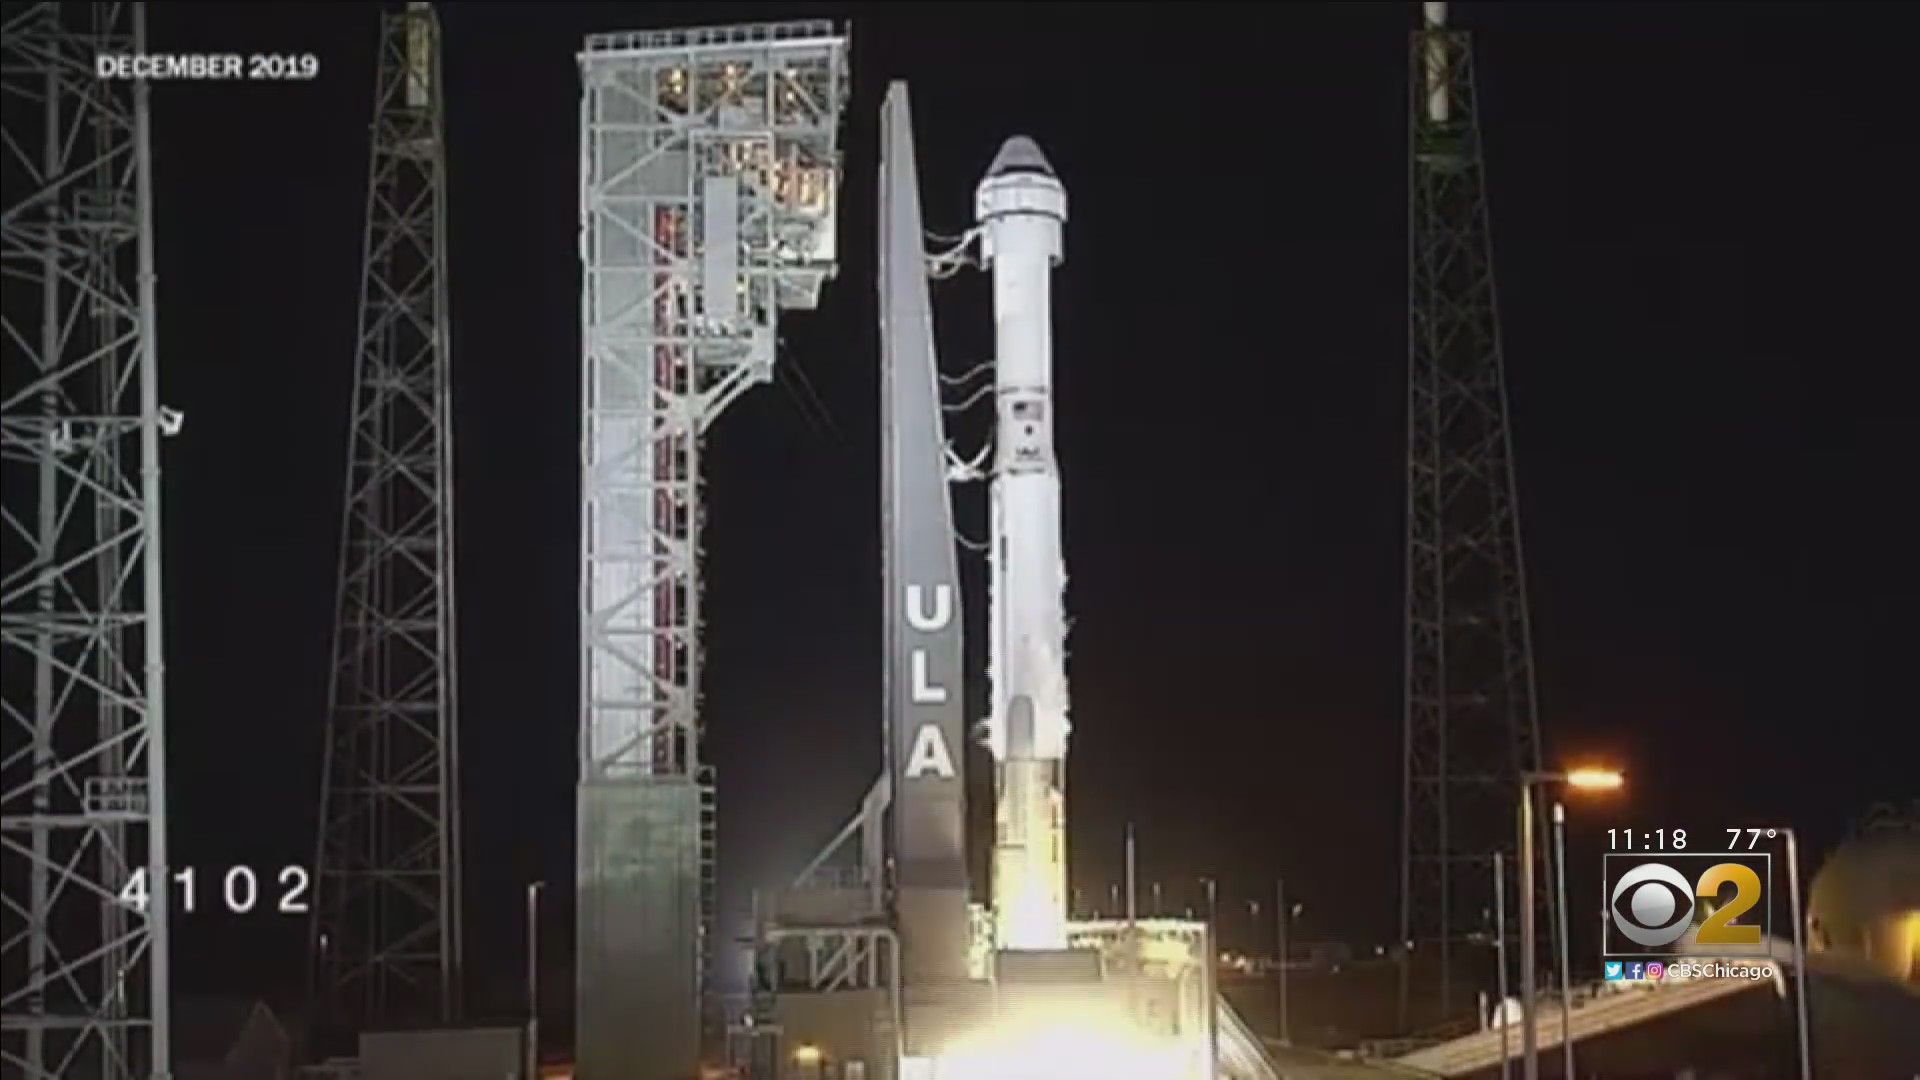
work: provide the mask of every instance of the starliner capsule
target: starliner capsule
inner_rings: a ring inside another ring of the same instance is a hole
[[[1034,141],[1021,135],[1005,142],[976,191],[982,263],[992,273],[996,342],[996,446],[991,485],[990,694],[988,741],[996,766],[996,829],[992,889],[998,948],[1018,950],[1066,948],[1067,904],[1064,785],[1069,722],[1065,663],[1064,568],[1060,524],[1060,483],[1053,446],[1051,269],[1062,261],[1067,192]]]

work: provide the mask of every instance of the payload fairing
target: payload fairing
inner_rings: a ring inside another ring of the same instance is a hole
[[[996,764],[996,834],[991,875],[997,947],[1015,950],[1065,949],[1067,909],[1065,821],[1065,762],[1069,729],[1065,662],[1064,571],[1060,526],[1060,482],[1052,441],[1050,272],[1062,259],[1066,192],[1033,139],[1015,136],[1004,144],[976,191],[982,262],[992,272],[996,337],[996,448],[991,491],[990,675],[992,687],[987,739]]]

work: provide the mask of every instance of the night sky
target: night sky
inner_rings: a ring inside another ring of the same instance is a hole
[[[1138,823],[1143,876],[1182,896],[1212,873],[1228,898],[1267,894],[1277,872],[1306,907],[1301,936],[1387,941],[1397,912],[1405,342],[1405,64],[1414,4],[1211,7],[893,6],[868,15],[825,7],[538,4],[449,5],[445,12],[469,957],[478,983],[515,978],[523,883],[571,880],[577,709],[578,45],[586,32],[820,15],[856,18],[839,277],[820,312],[784,322],[786,377],[738,402],[709,440],[707,714],[721,781],[723,878],[731,893],[796,869],[851,811],[878,766],[880,619],[873,207],[879,101],[888,78],[911,79],[928,228],[955,234],[971,223],[971,189],[1005,136],[1032,134],[1070,188],[1067,263],[1056,275],[1056,377],[1072,636],[1074,876],[1091,896],[1116,879],[1124,823]],[[1616,802],[1574,812],[1575,888],[1612,827],[1799,825],[1816,859],[1872,801],[1914,795],[1910,512],[1915,224],[1910,15],[1895,6],[1460,5],[1454,23],[1475,30],[1543,719],[1553,762],[1603,755],[1633,776]],[[154,93],[164,400],[188,416],[165,454],[173,862],[207,872],[311,863],[354,338],[376,19],[358,5],[162,5],[151,14],[155,51],[313,52],[322,68],[312,83],[165,83]],[[191,915],[174,962],[182,990],[267,993],[289,988],[303,943],[291,918]],[[990,357],[986,282],[976,273],[935,290],[943,363],[954,373]],[[978,536],[985,491],[968,488],[959,516]]]

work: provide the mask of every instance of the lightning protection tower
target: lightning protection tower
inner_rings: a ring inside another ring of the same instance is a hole
[[[1492,852],[1515,848],[1519,783],[1525,773],[1540,770],[1538,721],[1471,47],[1468,35],[1445,26],[1445,4],[1426,3],[1423,28],[1413,35],[1410,170],[1410,311],[1401,942],[1414,950],[1402,966],[1401,1021],[1409,1024],[1409,971],[1416,961],[1440,981],[1417,989],[1422,999],[1437,1000],[1441,1018],[1453,1016],[1452,982],[1463,970],[1462,943],[1492,929]]]
[[[828,23],[804,22],[590,36],[582,54],[583,451],[580,766],[578,804],[576,1061],[581,1080],[651,1080],[689,1075],[704,1044],[714,1052],[724,1032],[706,987],[714,938],[715,793],[700,747],[700,448],[708,427],[742,392],[772,377],[781,309],[813,309],[834,269],[839,123],[847,92],[846,37]]]
[[[323,772],[312,963],[317,1007],[326,1029],[336,1033],[457,1018],[462,962],[449,327],[445,248],[445,177],[438,25],[430,4],[413,3],[381,15],[355,380],[352,399],[331,685]]]
[[[159,439],[179,418],[159,405],[148,83],[97,77],[95,60],[145,51],[143,4],[10,4],[0,33],[3,67],[0,246],[5,274],[0,333],[0,534],[0,890],[0,1072],[8,1076],[115,1078],[169,1075],[170,1049]]]

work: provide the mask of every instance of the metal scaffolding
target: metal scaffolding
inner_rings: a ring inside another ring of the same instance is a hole
[[[310,955],[321,1027],[332,1034],[452,1019],[459,1015],[462,954],[453,532],[454,524],[442,96],[437,19],[428,3],[408,3],[404,11],[382,13],[369,179],[362,295],[353,396],[317,861],[317,898]]]
[[[0,889],[0,1061],[7,1076],[165,1077],[169,1068],[169,992],[159,439],[178,425],[178,416],[159,406],[148,85],[96,77],[95,57],[144,51],[143,4],[10,4],[0,36],[4,83],[0,239],[5,275],[0,386],[0,647]]]
[[[1463,941],[1491,938],[1492,852],[1514,850],[1521,775],[1540,769],[1540,740],[1476,97],[1469,35],[1444,27],[1444,4],[1428,4],[1428,25],[1413,35],[1410,176],[1408,451],[1401,944],[1429,971],[1425,958],[1437,951],[1439,1016],[1453,1017],[1453,986]],[[1402,976],[1401,1024],[1408,1024],[1408,980]]]
[[[780,310],[812,309],[834,268],[839,125],[847,91],[846,38],[829,23],[803,22],[592,36],[582,52],[583,474],[577,1009],[577,1070],[582,1079],[678,1077],[690,1072],[704,1043],[717,1053],[724,1029],[705,992],[714,932],[713,776],[700,754],[699,679],[700,441],[708,426],[742,393],[773,375]]]

